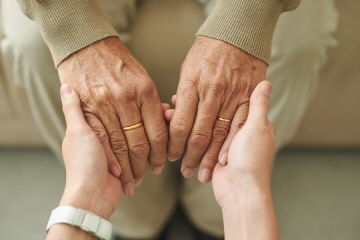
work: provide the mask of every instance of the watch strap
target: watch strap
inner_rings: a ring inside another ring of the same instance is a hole
[[[60,223],[66,223],[80,228],[92,234],[102,240],[110,240],[112,233],[112,224],[104,219],[88,211],[81,209],[69,206],[60,206],[53,210],[47,225],[47,232],[53,224]]]

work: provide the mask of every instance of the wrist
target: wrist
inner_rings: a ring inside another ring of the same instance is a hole
[[[85,186],[75,186],[77,187],[72,186],[71,188],[65,188],[64,193],[58,206],[70,206],[88,211],[93,213],[97,215],[106,220],[109,220],[110,217],[115,210],[110,205],[103,197],[99,195],[97,191],[93,191],[89,189]]]
[[[256,186],[251,186],[247,189],[243,189],[236,191],[232,197],[225,199],[222,208],[225,235],[225,239],[231,240],[234,239],[280,239],[279,236],[276,218],[271,195],[270,187],[266,188],[261,187],[254,185]]]
[[[241,184],[239,188],[234,191],[229,195],[219,201],[219,204],[222,210],[223,214],[233,214],[237,213],[239,209],[243,208],[247,203],[260,202],[270,198],[271,200],[271,194],[270,183],[250,182],[252,183],[245,183]]]

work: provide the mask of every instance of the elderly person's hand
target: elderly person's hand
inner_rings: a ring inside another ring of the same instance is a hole
[[[183,153],[182,172],[185,177],[190,177],[195,173],[195,169],[200,165],[199,174],[199,181],[206,182],[211,180],[212,172],[219,159],[225,158],[232,139],[242,126],[246,120],[248,112],[248,103],[251,93],[257,84],[265,78],[267,66],[264,62],[250,55],[238,48],[223,41],[203,36],[198,36],[194,44],[190,50],[182,66],[180,81],[177,92],[177,103],[174,116],[170,124],[170,135],[168,149],[170,162],[180,158]]]
[[[164,119],[158,94],[154,84],[143,67],[131,54],[124,44],[117,37],[110,37],[94,43],[71,55],[59,65],[59,73],[61,82],[70,84],[75,88],[79,95],[83,112],[86,120],[98,137],[105,150],[109,171],[115,176],[120,176],[125,194],[130,196],[134,194],[134,185],[139,185],[144,177],[148,163],[154,173],[160,173],[166,160],[167,152],[168,131]],[[131,130],[131,125],[136,128]]]

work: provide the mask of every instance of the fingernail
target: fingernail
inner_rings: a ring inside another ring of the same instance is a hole
[[[225,154],[224,152],[219,160],[220,164],[224,165],[228,165],[227,164],[228,153],[226,151]]]
[[[62,84],[61,91],[61,98],[64,99],[72,94],[72,88],[69,86],[71,85],[65,84],[63,86]]]
[[[134,180],[134,185],[136,186],[140,186],[142,182],[144,179],[144,177],[140,178],[138,178]]]
[[[262,82],[264,83],[261,83],[260,91],[267,95],[268,96],[269,96],[272,88],[270,83],[266,82]]]
[[[162,171],[164,167],[164,165],[160,166],[154,167],[152,165],[151,170],[154,174],[160,174]]]
[[[112,165],[110,169],[112,175],[115,177],[119,178],[120,176],[120,174],[121,172],[119,167],[115,165]]]
[[[182,170],[183,175],[185,178],[189,178],[193,176],[195,172],[195,169],[192,169],[183,167]]]
[[[177,156],[174,156],[176,155],[169,154],[168,157],[169,161],[173,162],[179,159],[181,157]]]
[[[130,197],[134,195],[134,184],[135,183],[131,182],[125,185],[125,190],[124,188],[125,195],[130,196]]]
[[[205,168],[205,169],[200,170],[199,175],[199,179],[202,183],[206,183],[210,181],[211,177],[211,172],[210,170]]]

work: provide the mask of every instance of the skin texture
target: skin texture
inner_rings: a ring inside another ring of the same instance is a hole
[[[154,84],[141,64],[133,57],[129,51],[117,37],[111,37],[99,41],[73,54],[62,62],[59,66],[59,74],[61,82],[71,84],[80,96],[82,109],[86,120],[98,137],[104,148],[107,158],[109,171],[115,176],[120,177],[125,194],[130,196],[134,195],[134,185],[139,185],[145,176],[148,162],[151,170],[156,174],[160,173],[166,160],[167,150],[168,131],[164,119],[158,94]],[[145,124],[141,127],[128,131],[122,131],[123,127],[131,126],[141,122]]]
[[[61,86],[61,93],[63,105],[63,110],[65,117],[67,126],[66,133],[63,143],[63,154],[66,171],[66,186],[61,200],[59,206],[71,206],[92,212],[106,220],[108,220],[119,204],[122,193],[122,186],[120,180],[108,172],[108,166],[107,157],[104,148],[97,135],[85,120],[79,97],[74,88],[67,84]],[[91,234],[80,229],[67,224],[55,224],[50,229],[46,239],[49,240],[61,240],[65,239],[88,240],[99,239]],[[162,112],[171,108],[169,104],[161,104]]]
[[[276,218],[271,195],[270,184],[270,178],[272,165],[272,161],[275,149],[275,131],[273,125],[268,121],[267,117],[269,106],[269,96],[271,89],[271,85],[268,81],[263,81],[256,87],[251,96],[249,107],[249,114],[245,124],[235,136],[230,144],[229,151],[227,155],[222,162],[218,162],[213,172],[212,182],[215,198],[222,209],[225,232],[225,239],[229,240],[248,239],[259,239],[276,240],[280,239]],[[174,109],[167,109],[164,114],[167,121],[172,121],[174,114]],[[175,95],[172,99],[173,104],[177,104],[177,98]]]
[[[91,211],[105,219],[109,219],[110,215],[114,212],[117,207],[120,200],[122,187],[120,180],[108,172],[107,160],[105,151],[99,139],[95,133],[87,123],[83,115],[80,106],[80,100],[75,90],[65,83],[61,88],[63,106],[63,110],[67,125],[66,134],[63,143],[63,154],[66,171],[66,184],[64,193],[60,205],[76,207]],[[74,198],[77,201],[73,202]]]
[[[118,38],[107,38],[97,42],[73,54],[62,62],[59,67],[60,82],[71,84],[79,94],[85,118],[88,123],[96,133],[104,147],[107,156],[109,171],[115,176],[120,177],[125,195],[134,195],[134,186],[140,184],[145,176],[147,162],[154,173],[161,173],[167,154],[170,161],[174,161],[184,154],[181,172],[186,177],[191,177],[199,165],[199,180],[203,182],[210,182],[214,167],[220,158],[226,157],[230,144],[235,135],[243,125],[247,118],[249,97],[256,85],[264,79],[267,67],[265,63],[230,44],[220,40],[198,35],[182,66],[180,80],[177,92],[177,106],[168,131],[162,115],[160,101],[154,84],[143,67],[131,54]],[[123,127],[130,126],[144,121],[143,127],[128,131],[122,131]],[[218,116],[230,120],[235,119],[231,123],[217,120]],[[169,133],[169,143],[167,143]]]
[[[247,121],[232,141],[226,162],[219,162],[216,166],[212,181],[216,199],[222,208],[226,207],[224,202],[239,190],[250,183],[258,186],[264,189],[270,189],[270,179],[272,166],[272,162],[275,146],[275,131],[273,126],[267,118],[268,110],[269,109],[268,96],[260,90],[267,91],[272,87],[269,82],[263,81],[256,89],[251,96],[249,114]]]
[[[225,231],[225,239],[229,240],[242,239],[261,239],[276,240],[280,239],[276,218],[271,195],[270,184],[270,177],[275,146],[274,127],[267,119],[269,104],[269,100],[268,95],[271,89],[271,83],[264,81],[256,88],[251,96],[249,114],[247,121],[232,141],[228,155],[228,162],[218,163],[215,168],[212,182],[215,196],[217,201],[222,209]]]
[[[225,236],[226,240],[249,239],[258,239],[279,240],[279,235],[270,190],[270,172],[275,143],[274,139],[274,129],[272,125],[267,119],[269,105],[268,96],[271,90],[271,83],[263,81],[254,91],[251,97],[249,117],[244,126],[235,137],[229,149],[228,161],[216,165],[213,174],[213,186],[215,197],[222,209],[225,229]],[[105,150],[96,134],[87,123],[83,115],[79,97],[74,89],[66,84],[61,87],[63,109],[67,124],[66,135],[63,144],[63,152],[66,171],[66,184],[63,196],[60,202],[59,206],[72,206],[92,212],[107,220],[118,206],[121,196],[121,182],[107,171],[107,162]],[[46,240],[71,239],[81,240],[97,238],[86,232],[67,224],[56,224],[51,227]],[[162,104],[165,119],[170,122],[174,114],[174,110],[167,104]],[[172,103],[176,104],[175,96]]]
[[[169,135],[168,154],[169,161],[176,161],[183,153],[182,172],[185,177],[190,177],[195,173],[195,169],[200,165],[199,174],[199,180],[203,182],[211,181],[212,172],[220,157],[227,153],[231,142],[235,135],[243,125],[247,118],[248,110],[248,103],[251,93],[257,84],[264,79],[267,67],[265,63],[234,46],[223,41],[203,36],[198,36],[188,54],[182,66],[180,80],[177,92],[177,103],[174,115],[170,124]],[[217,120],[218,117],[234,120],[230,123]]]
[[[67,125],[66,134],[63,143],[63,154],[66,171],[66,186],[61,200],[59,206],[71,206],[92,212],[101,217],[108,220],[119,204],[122,189],[120,180],[108,172],[108,164],[105,151],[97,135],[86,122],[82,111],[79,97],[75,91],[70,85],[64,84],[61,88],[61,93],[63,105],[63,110]],[[80,229],[67,224],[55,224],[50,229],[46,239],[51,240],[63,239],[94,240],[98,238]]]

